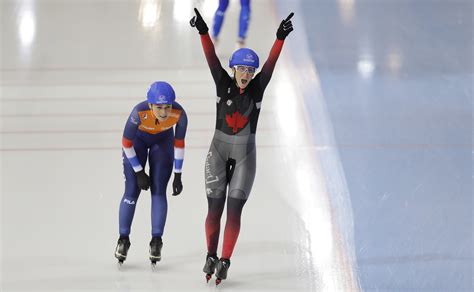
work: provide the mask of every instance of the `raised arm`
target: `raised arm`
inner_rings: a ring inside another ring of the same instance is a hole
[[[281,52],[285,39],[293,29],[291,19],[295,13],[291,12],[288,17],[281,22],[276,34],[277,38],[274,43],[271,50],[268,58],[263,67],[262,67],[260,80],[262,88],[265,88],[268,84],[270,80],[274,70],[277,61]]]
[[[196,15],[190,20],[190,24],[192,27],[196,27],[200,35],[202,45],[207,62],[214,80],[217,84],[220,79],[221,79],[222,75],[225,71],[222,67],[218,58],[215,51],[215,48],[210,37],[208,33],[208,28],[206,24],[198,10],[195,7],[194,10]]]
[[[215,83],[218,83],[222,76],[225,71],[220,63],[220,62],[215,52],[215,49],[211,39],[210,38],[209,34],[205,34],[200,36],[202,45],[206,59]]]

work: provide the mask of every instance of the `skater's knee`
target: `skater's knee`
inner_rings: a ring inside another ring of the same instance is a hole
[[[157,187],[152,184],[151,189],[151,195],[154,196],[166,196],[166,188],[164,187],[157,186],[159,187]]]
[[[206,188],[206,193],[208,198],[213,199],[221,199],[225,197],[225,190],[216,189]]]
[[[132,180],[128,180],[128,178],[125,182],[125,186],[124,197],[127,197],[138,198],[139,194],[140,194],[141,190],[138,186],[137,180],[136,179]]]
[[[235,190],[231,190],[229,194],[229,198],[231,198],[241,200],[246,200],[248,198],[248,194],[242,190],[238,189],[233,189]]]
[[[166,199],[166,193],[160,194],[153,194],[152,192],[151,197],[151,201],[154,202],[155,202],[164,206],[166,206],[168,203]]]

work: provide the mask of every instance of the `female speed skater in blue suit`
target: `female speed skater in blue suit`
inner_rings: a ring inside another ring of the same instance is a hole
[[[250,0],[240,0],[241,7],[239,21],[239,27],[238,38],[237,42],[240,48],[245,47],[245,41],[247,33],[250,17],[251,12],[250,5]],[[218,39],[224,19],[225,13],[228,7],[229,0],[219,0],[219,4],[218,8],[215,13],[214,17],[214,21],[212,35],[215,43],[217,43]]]
[[[184,142],[187,126],[187,117],[185,111],[175,100],[175,93],[171,85],[165,82],[159,81],[151,85],[147,94],[147,99],[134,107],[126,123],[122,138],[123,158],[123,164],[125,179],[125,191],[120,203],[119,216],[119,238],[115,252],[115,256],[121,265],[126,259],[130,243],[129,236],[136,206],[140,192],[151,188],[151,223],[152,227],[149,258],[153,264],[161,260],[162,237],[167,215],[167,207],[166,188],[174,167],[173,195],[179,195],[183,188],[181,180],[181,175],[184,156]],[[150,177],[145,172],[145,166],[148,159]]]

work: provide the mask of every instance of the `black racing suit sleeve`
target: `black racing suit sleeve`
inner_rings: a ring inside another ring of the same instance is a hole
[[[259,78],[261,90],[264,91],[270,80],[274,70],[277,61],[281,52],[284,42],[284,40],[282,40],[276,39],[273,45],[268,58],[261,70],[260,74],[260,78]]]
[[[200,35],[202,45],[205,56],[212,75],[215,83],[217,85],[220,81],[224,74],[227,74],[221,64],[216,54],[214,45],[213,44],[208,33],[204,34],[206,35]]]

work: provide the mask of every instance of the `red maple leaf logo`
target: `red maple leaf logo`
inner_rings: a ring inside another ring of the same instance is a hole
[[[233,133],[237,133],[238,129],[240,129],[244,128],[248,121],[248,118],[240,114],[240,112],[235,112],[231,115],[227,114],[226,117],[226,121],[229,127],[232,128],[233,132]]]

